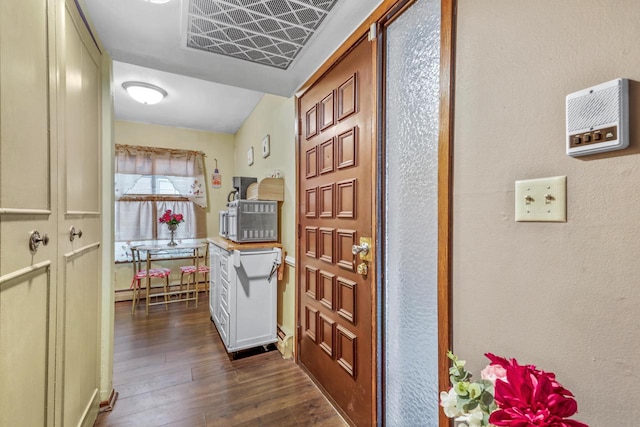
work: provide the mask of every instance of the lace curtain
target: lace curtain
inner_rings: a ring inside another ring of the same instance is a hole
[[[146,175],[158,175],[166,177],[173,185],[181,196],[204,208],[208,207],[206,194],[204,162],[204,153],[195,151],[124,145],[116,144],[115,149],[115,199],[119,200],[128,195],[140,178]]]
[[[150,240],[167,240],[171,237],[167,225],[158,223],[158,218],[168,209],[184,215],[184,221],[178,227],[176,231],[176,239],[199,239],[206,238],[206,210],[185,199],[181,200],[150,196],[152,197],[124,198],[115,202],[115,262],[127,261],[130,254],[130,245],[142,244]]]

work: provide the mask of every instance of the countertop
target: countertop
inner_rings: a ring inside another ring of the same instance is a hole
[[[279,242],[254,242],[240,243],[234,242],[230,240],[225,239],[219,236],[217,236],[206,239],[210,242],[223,249],[228,251],[239,250],[263,249],[268,248],[283,248],[282,244]]]

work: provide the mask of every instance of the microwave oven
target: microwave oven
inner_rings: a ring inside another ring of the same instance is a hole
[[[277,201],[236,200],[229,203],[227,211],[221,211],[219,215],[220,225],[220,235],[235,242],[269,242],[278,240],[278,208]]]

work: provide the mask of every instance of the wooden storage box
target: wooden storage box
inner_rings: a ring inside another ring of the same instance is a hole
[[[284,201],[284,179],[280,178],[264,178],[258,183],[251,184],[247,189],[247,200],[261,200],[280,201]]]

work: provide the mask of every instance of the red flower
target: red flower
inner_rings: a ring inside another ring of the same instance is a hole
[[[165,223],[172,224],[176,225],[184,221],[183,215],[181,214],[172,214],[172,210],[166,210],[164,214],[159,218],[159,222],[161,223]]]
[[[557,382],[554,374],[541,371],[532,365],[519,365],[515,359],[509,360],[487,353],[486,357],[490,359],[493,364],[502,366],[506,371],[506,381],[498,379],[495,385],[495,399],[498,409],[490,415],[489,422],[497,426],[522,427],[589,427],[585,424],[577,421],[565,419],[577,413],[577,405],[572,393]]]

